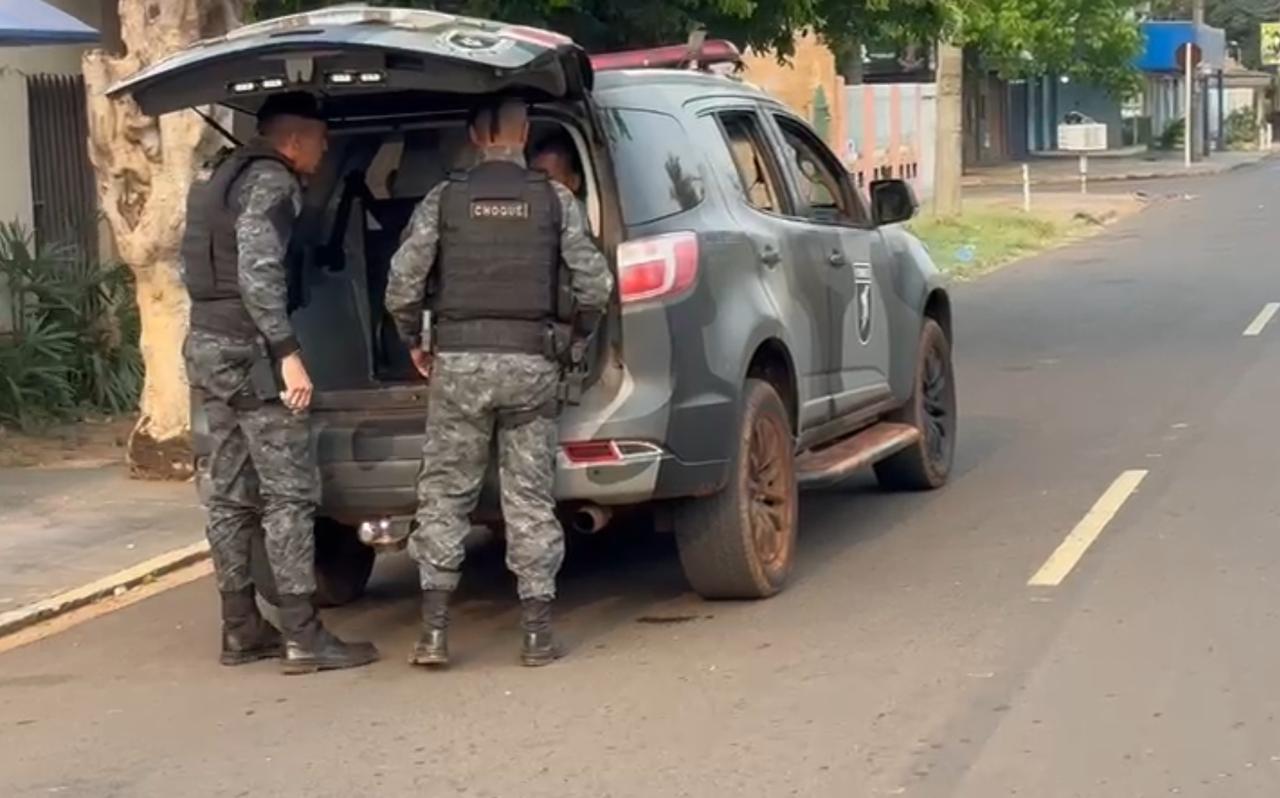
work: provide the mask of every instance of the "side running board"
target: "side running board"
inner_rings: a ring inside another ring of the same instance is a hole
[[[807,452],[796,459],[797,482],[802,489],[827,487],[842,481],[861,469],[905,449],[918,441],[921,435],[920,430],[908,425],[885,422],[875,425],[822,449]]]

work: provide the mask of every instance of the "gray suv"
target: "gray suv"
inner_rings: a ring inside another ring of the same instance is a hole
[[[333,133],[328,164],[310,184],[292,258],[294,324],[318,391],[313,412],[324,486],[316,549],[321,601],[339,605],[362,594],[377,549],[401,546],[412,525],[427,395],[382,306],[389,262],[415,204],[450,171],[471,163],[463,119],[479,95],[517,91],[535,103],[534,140],[557,136],[579,154],[586,213],[616,272],[618,286],[607,323],[592,343],[578,401],[564,408],[556,485],[564,520],[575,532],[597,533],[623,510],[651,509],[658,528],[673,531],[689,583],[705,598],[766,598],[783,588],[795,558],[799,488],[834,484],[869,465],[885,487],[913,490],[939,488],[952,469],[956,424],[950,303],[943,280],[920,243],[899,225],[916,211],[910,188],[896,180],[872,183],[867,204],[839,161],[805,121],[773,98],[733,78],[692,69],[628,68],[658,59],[636,53],[590,58],[570,40],[547,31],[426,11],[346,6],[263,22],[193,46],[113,88],[152,115],[215,103],[249,114],[272,92],[304,89],[322,95]],[[501,517],[492,478],[476,522],[497,523]],[[692,59],[733,60],[731,46],[708,42]],[[204,466],[203,418],[193,405],[198,474]]]

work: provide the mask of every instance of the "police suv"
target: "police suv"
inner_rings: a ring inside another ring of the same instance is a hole
[[[593,342],[562,417],[556,486],[564,520],[573,531],[598,532],[623,510],[651,509],[658,528],[674,532],[688,582],[707,598],[758,598],[782,590],[795,559],[799,488],[835,484],[868,465],[887,488],[918,490],[943,486],[952,467],[956,429],[950,302],[942,278],[919,242],[899,225],[916,211],[911,190],[899,180],[871,183],[868,202],[822,139],[792,109],[720,71],[738,60],[733,46],[721,42],[592,57],[558,33],[428,11],[346,6],[265,21],[192,46],[111,89],[153,116],[216,104],[250,114],[273,92],[304,90],[320,95],[333,132],[328,163],[309,185],[291,256],[293,323],[317,391],[312,412],[324,485],[316,548],[321,601],[339,605],[362,594],[378,548],[402,546],[412,523],[428,395],[383,307],[389,263],[415,205],[449,172],[473,163],[465,128],[466,111],[484,94],[519,93],[534,103],[534,140],[557,135],[578,151],[587,217],[618,278],[608,320]],[[199,475],[207,451],[198,403],[192,416]],[[490,483],[477,522],[499,520],[498,495]]]

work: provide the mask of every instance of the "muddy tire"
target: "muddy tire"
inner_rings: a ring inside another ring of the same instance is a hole
[[[322,608],[343,606],[363,597],[376,557],[376,552],[359,541],[356,529],[325,518],[317,518],[315,524],[315,573],[316,581],[315,606]],[[267,558],[263,537],[259,534],[254,537],[251,552],[250,569],[258,595],[268,605],[279,606],[279,593]]]
[[[794,444],[788,412],[776,389],[765,381],[750,379],[745,386],[743,412],[728,483],[724,490],[714,496],[693,500],[676,509],[674,523],[677,545],[685,576],[696,593],[707,599],[757,599],[772,596],[784,587],[795,560],[798,496],[794,465]]]
[[[913,426],[921,432],[920,439],[910,447],[874,465],[874,470],[879,484],[887,490],[920,491],[937,489],[946,484],[951,473],[955,450],[957,419],[955,383],[950,344],[942,328],[933,319],[926,319],[919,346],[912,400],[889,420]]]

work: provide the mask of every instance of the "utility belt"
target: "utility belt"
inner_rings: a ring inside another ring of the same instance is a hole
[[[569,327],[548,320],[492,319],[438,319],[431,334],[431,346],[437,352],[497,352],[541,355],[559,363],[563,351],[568,349]]]
[[[423,347],[438,352],[454,351],[516,353],[541,355],[561,366],[562,373],[556,396],[559,403],[575,405],[580,402],[588,370],[585,358],[586,345],[575,338],[575,325],[555,320],[471,319],[465,320],[441,319],[432,324],[431,311],[424,313],[423,334]]]

